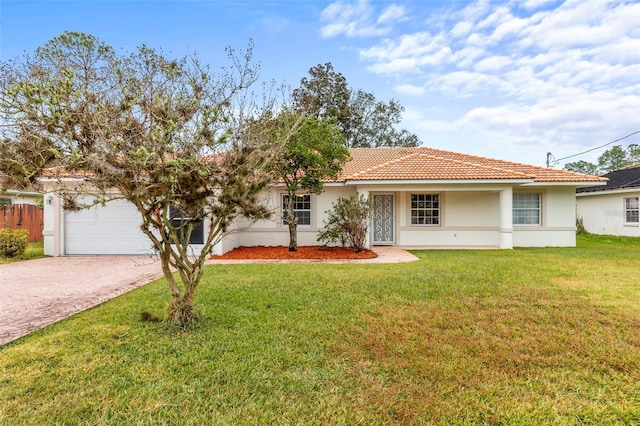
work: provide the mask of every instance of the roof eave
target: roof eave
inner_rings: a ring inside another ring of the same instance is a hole
[[[630,187],[628,188],[621,188],[603,189],[599,189],[592,191],[580,192],[576,193],[576,197],[581,197],[599,195],[610,195],[630,193],[636,193],[640,192],[640,187]]]
[[[344,180],[344,186],[361,185],[387,185],[410,184],[450,185],[481,184],[503,184],[521,185],[534,182],[534,179],[452,179],[440,180],[418,179],[414,179],[410,180]]]
[[[552,186],[559,186],[582,187],[589,187],[606,185],[606,182],[602,181],[536,181],[531,183],[526,184],[525,186],[532,187],[543,186],[547,187]]]

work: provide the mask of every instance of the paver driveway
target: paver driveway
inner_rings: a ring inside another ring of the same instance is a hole
[[[117,296],[162,276],[160,263],[147,256],[101,256],[99,257],[53,257],[0,265],[0,344],[5,344],[44,326],[51,324]]]

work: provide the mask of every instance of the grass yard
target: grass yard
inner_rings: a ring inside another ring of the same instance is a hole
[[[448,424],[640,424],[640,239],[580,236],[577,248],[464,251],[454,250],[417,251],[420,261],[406,264],[329,265],[313,264],[210,265],[197,293],[204,319],[198,328],[187,333],[137,319],[143,310],[161,316],[169,295],[163,279],[0,348],[0,424]]]
[[[6,258],[0,255],[0,265],[3,264],[39,258],[45,257],[44,250],[43,241],[38,242],[30,242],[27,248],[24,256],[13,258]]]

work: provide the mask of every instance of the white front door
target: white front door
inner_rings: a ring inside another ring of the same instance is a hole
[[[394,194],[373,194],[373,221],[372,244],[393,244],[395,240]]]

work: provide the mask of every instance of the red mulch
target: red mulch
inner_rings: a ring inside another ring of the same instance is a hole
[[[351,249],[339,247],[305,246],[299,246],[297,251],[292,252],[285,246],[254,246],[252,247],[239,247],[232,250],[223,255],[214,255],[211,259],[220,260],[232,259],[235,260],[260,259],[284,260],[289,259],[320,259],[329,260],[352,259],[366,259],[378,257],[373,251],[366,250],[356,253]]]

